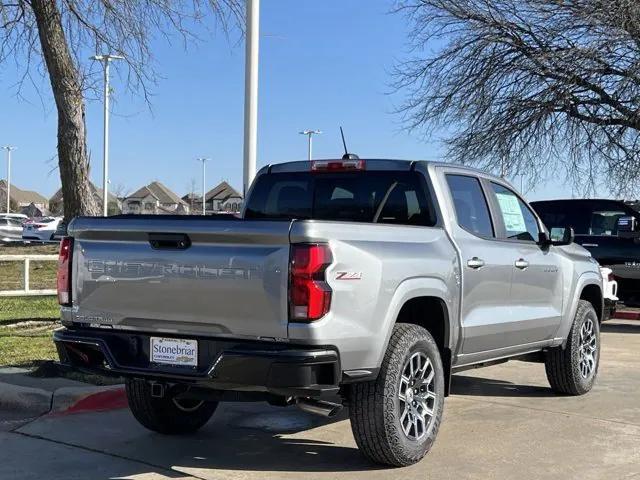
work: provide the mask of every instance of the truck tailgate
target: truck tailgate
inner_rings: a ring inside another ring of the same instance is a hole
[[[123,327],[141,331],[243,337],[269,337],[286,338],[288,313],[287,300],[290,222],[216,220],[205,217],[165,218],[160,216],[140,218],[78,218],[69,226],[69,234],[75,238],[72,277],[73,320],[77,322]],[[188,248],[180,247],[175,240],[186,239]],[[164,239],[160,248],[151,244],[157,238]]]

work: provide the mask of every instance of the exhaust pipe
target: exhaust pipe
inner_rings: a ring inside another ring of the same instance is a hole
[[[320,400],[316,400],[308,398],[296,398],[296,405],[302,410],[306,412],[322,416],[327,418],[331,418],[338,414],[343,409],[342,405],[336,403]]]

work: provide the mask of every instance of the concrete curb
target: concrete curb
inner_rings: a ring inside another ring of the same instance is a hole
[[[616,311],[615,316],[614,314],[614,319],[635,320],[640,320],[640,310],[635,309],[633,310],[622,310]]]
[[[35,416],[47,414],[56,415],[62,415],[94,411],[103,411],[127,407],[126,393],[123,386],[119,385],[104,387],[64,387],[51,391],[35,388],[14,385],[0,382],[0,410],[8,410]]]
[[[107,387],[64,387],[54,391],[50,414],[61,415],[94,411],[103,411],[128,407],[128,405],[124,388],[121,384]]]
[[[50,411],[52,402],[52,392],[41,389],[14,385],[6,383],[0,382],[0,410],[8,410],[36,415],[46,414]]]

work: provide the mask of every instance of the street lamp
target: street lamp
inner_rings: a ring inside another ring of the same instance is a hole
[[[312,159],[312,139],[313,135],[318,135],[322,133],[320,130],[304,130],[299,132],[299,134],[308,136],[308,160],[311,161]]]
[[[10,213],[10,197],[11,165],[11,152],[17,149],[17,147],[7,145],[2,148],[6,150],[7,164],[7,174],[6,197],[6,214]]]
[[[206,214],[206,201],[205,197],[206,193],[206,186],[205,188],[206,180],[206,162],[211,159],[203,157],[200,157],[196,160],[202,162],[202,215],[205,216]]]
[[[245,86],[244,123],[243,181],[243,192],[245,195],[256,173],[257,141],[258,73],[259,45],[259,18],[260,4],[259,0],[247,0],[246,5]]]
[[[103,63],[104,77],[104,91],[103,95],[104,99],[104,108],[103,112],[104,120],[103,143],[103,216],[107,216],[108,208],[108,167],[109,145],[109,68],[111,60],[121,60],[125,57],[117,55],[106,54],[104,55],[95,55],[89,58]]]

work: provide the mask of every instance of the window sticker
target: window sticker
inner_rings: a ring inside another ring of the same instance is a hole
[[[522,232],[527,231],[524,219],[517,197],[511,194],[505,193],[496,193],[497,199],[502,212],[506,230],[510,232]]]

